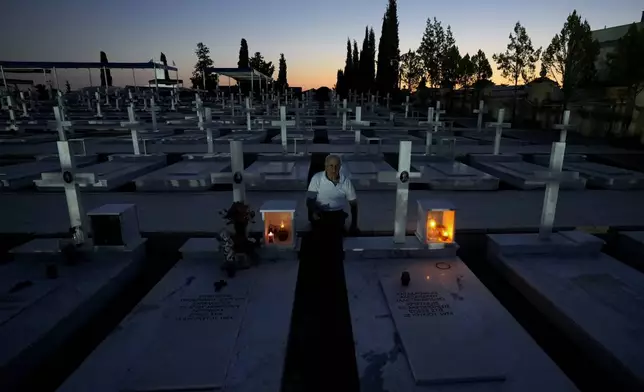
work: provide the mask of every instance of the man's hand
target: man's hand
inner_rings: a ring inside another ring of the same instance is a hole
[[[311,216],[312,216],[313,221],[318,221],[320,218],[320,216],[318,212],[317,211],[313,211]]]

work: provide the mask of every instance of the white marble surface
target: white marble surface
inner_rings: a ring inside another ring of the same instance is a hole
[[[345,272],[360,383],[362,392],[389,390],[402,391],[476,392],[483,391],[575,391],[575,387],[463,263],[456,258],[429,261],[420,259],[390,260],[375,262],[345,262]],[[449,301],[453,314],[449,323],[439,316],[429,324],[415,322],[399,323],[388,305],[381,283],[395,285],[402,270],[411,271],[412,282],[407,290],[416,290],[420,278],[434,280],[441,293]],[[428,385],[450,377],[455,381],[475,375],[504,375],[505,381],[474,382]],[[443,267],[449,265],[450,269],[440,269],[435,266],[440,263]]]
[[[553,323],[582,347],[586,354],[618,374],[630,374],[632,381],[638,383],[640,389],[644,387],[644,338],[644,275],[619,261],[602,254],[591,257],[559,257],[552,255],[518,255],[508,256],[491,253],[489,259],[509,281]]]
[[[111,392],[138,385],[159,388],[204,387],[209,385],[215,389],[223,387],[228,391],[279,391],[286,350],[297,271],[297,262],[293,261],[263,264],[258,267],[238,272],[234,279],[225,278],[217,262],[206,260],[185,260],[179,262],[151,291],[104,341],[91,354],[57,391],[61,392],[82,391]],[[202,295],[226,295],[228,293],[236,293],[245,298],[245,309],[240,309],[232,328],[224,330],[220,321],[231,323],[231,320],[200,321],[174,321],[172,315],[177,312],[180,299]],[[221,279],[227,279],[228,285],[216,294],[213,283]]]

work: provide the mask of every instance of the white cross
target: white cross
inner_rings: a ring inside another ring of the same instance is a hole
[[[353,111],[352,109],[347,107],[347,99],[344,99],[343,102],[342,108],[338,108],[338,114],[342,112],[342,130],[344,131],[346,130],[347,120],[347,113],[351,113]]]
[[[281,130],[281,141],[283,150],[286,154],[287,150],[287,126],[294,126],[296,122],[286,120],[286,106],[280,106],[280,121],[272,121],[271,124],[273,126],[280,126]]]
[[[379,91],[377,91],[375,97],[375,101],[376,107],[379,106]]]
[[[408,211],[409,185],[409,181],[413,178],[421,178],[421,173],[415,172],[411,173],[411,163],[412,141],[401,141],[399,147],[399,156],[397,172],[378,172],[378,182],[385,183],[396,183],[397,187],[396,192],[396,203],[394,233],[394,243],[399,244],[405,243],[407,217]]]
[[[152,123],[152,128],[153,132],[154,132],[158,131],[157,126],[156,109],[154,96],[153,95],[150,99],[150,107]]]
[[[105,98],[105,105],[109,107],[110,106],[111,106],[109,98],[109,93],[106,87]]]
[[[127,109],[128,113],[128,122],[121,122],[121,127],[125,127],[130,128],[133,147],[133,151],[135,155],[140,155],[140,147],[139,143],[138,130],[143,128],[143,124],[142,124],[136,120],[136,117],[134,111],[134,109],[131,104]]]
[[[66,129],[72,126],[72,122],[64,120],[64,115],[60,107],[54,107],[53,109],[56,122],[57,130],[59,137],[59,141],[63,141],[67,140],[66,133]]]
[[[206,132],[207,142],[208,154],[213,154],[214,152],[213,124],[212,119],[212,112],[211,108],[207,107],[206,108],[202,108],[203,114],[201,110],[199,113],[199,118],[198,125],[201,130]]]
[[[20,94],[21,104],[23,113],[22,113],[21,117],[23,118],[27,118],[29,117],[27,109],[26,102],[24,95],[24,92],[21,91]]]
[[[361,117],[361,109],[363,109],[359,106],[358,105],[355,109],[355,120],[351,120],[350,123],[351,127],[355,126],[360,127],[365,126],[367,127],[371,125],[370,121],[363,121]]]
[[[170,110],[172,111],[176,111],[175,100],[175,94],[174,90],[171,90],[171,106]]]
[[[230,97],[231,109],[233,118],[235,115],[235,104],[234,95],[235,94],[231,93]]]
[[[7,96],[7,101],[10,120],[9,121],[9,126],[5,128],[7,129],[5,130],[16,131],[16,133],[19,129],[15,116],[14,110],[13,107],[12,97],[11,96]]]
[[[556,142],[552,144],[549,169],[550,170],[536,173],[538,177],[542,178],[546,181],[546,185],[539,230],[539,240],[548,240],[553,228],[560,185],[561,182],[566,181],[573,180],[578,178],[578,173],[574,172],[562,172],[566,143],[560,142]]]
[[[480,99],[479,104],[479,108],[473,110],[473,113],[478,114],[477,119],[477,130],[481,132],[482,127],[482,123],[484,110],[484,101]]]
[[[433,133],[436,133],[438,131],[439,127],[443,125],[439,120],[440,116],[439,112],[434,119],[434,108],[428,107],[428,121],[422,121],[418,123],[420,126],[424,125],[428,127],[428,130],[426,131],[425,148],[425,155],[432,155],[433,139]]]
[[[491,128],[495,128],[495,132],[494,151],[494,155],[498,155],[500,150],[500,146],[502,133],[502,128],[511,128],[511,123],[503,123],[504,115],[504,109],[499,109],[497,123],[487,123],[486,127]]]
[[[386,109],[389,109],[390,105],[390,93],[387,93],[386,98]]]
[[[296,130],[299,130],[300,128],[300,106],[299,101],[297,98],[294,100],[295,110],[295,126]]]
[[[103,116],[101,109],[100,96],[99,92],[95,92],[96,105],[96,109],[97,113],[96,113],[95,117],[100,118],[104,117]]]
[[[249,98],[246,98],[245,101],[245,106],[247,129],[247,131],[251,131],[252,130],[251,121],[251,111],[252,111]]]
[[[74,156],[68,140],[57,141],[57,146],[63,180],[63,184],[70,222],[70,226],[73,231],[73,236],[75,243],[79,245],[85,242],[86,230],[88,229],[87,220],[84,210],[79,189],[76,181]]]
[[[255,181],[261,180],[263,179],[261,175],[255,175],[244,172],[244,162],[242,141],[236,140],[230,140],[231,172],[224,175],[224,179],[232,182],[233,188],[233,202],[244,202],[246,199],[245,184],[247,180],[251,179]]]
[[[403,106],[405,106],[405,118],[408,118],[408,113],[410,104],[409,101],[409,96],[406,96],[406,100]]]
[[[570,110],[566,110],[563,116],[563,120],[562,124],[558,124],[554,125],[554,129],[560,130],[560,142],[564,143],[566,142],[567,134],[568,129],[572,129],[576,127],[575,126],[569,124],[570,120]]]

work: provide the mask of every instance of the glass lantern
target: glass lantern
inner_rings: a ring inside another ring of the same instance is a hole
[[[416,236],[422,243],[430,248],[440,249],[448,245],[454,244],[455,221],[455,209],[453,205],[447,202],[432,200],[418,200],[418,216],[416,232]]]
[[[271,248],[286,248],[293,249],[296,245],[295,213],[297,202],[289,200],[272,200],[266,202],[261,206],[260,210],[262,217],[264,229],[264,246]]]

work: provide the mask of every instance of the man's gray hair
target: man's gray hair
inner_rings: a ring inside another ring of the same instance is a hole
[[[334,159],[337,160],[341,165],[341,160],[339,156],[334,154],[330,154],[326,156],[324,164],[327,166],[330,160]]]

